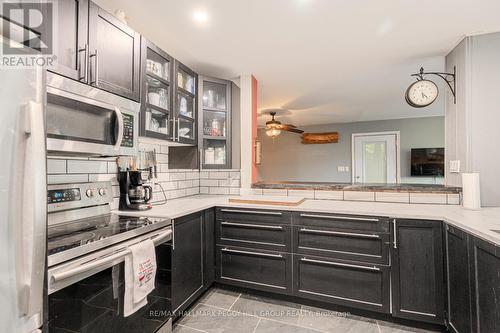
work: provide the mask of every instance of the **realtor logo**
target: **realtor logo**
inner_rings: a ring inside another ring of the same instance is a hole
[[[53,4],[49,2],[5,2],[2,4],[3,30],[3,34],[11,43],[3,43],[3,55],[11,55],[33,53],[48,55],[53,53]]]
[[[56,65],[56,56],[52,53],[57,49],[54,26],[57,7],[52,0],[40,1],[38,2],[22,1],[16,1],[2,2],[0,16],[0,36],[4,36],[0,43],[2,44],[0,58],[0,68],[15,68],[41,66],[50,69]]]

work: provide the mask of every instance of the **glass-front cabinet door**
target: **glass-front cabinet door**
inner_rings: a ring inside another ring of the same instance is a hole
[[[143,38],[142,45],[142,65],[143,67],[142,74],[141,123],[141,136],[151,137],[160,139],[173,140],[174,138],[173,124],[174,120],[173,111],[172,86],[172,59],[169,55],[152,43]]]
[[[174,141],[186,144],[196,145],[197,141],[197,83],[198,77],[196,73],[180,62],[176,61],[175,68],[175,76],[176,80],[175,91],[175,113],[174,117],[175,129]]]
[[[202,93],[202,97],[199,103],[202,113],[200,124],[200,147],[202,154],[202,167],[207,169],[226,168],[231,168],[231,137],[230,133],[231,125],[231,82],[229,81],[206,77],[201,77],[200,82],[200,90]]]

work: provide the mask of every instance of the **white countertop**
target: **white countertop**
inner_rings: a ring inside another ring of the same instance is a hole
[[[461,206],[447,205],[412,204],[344,201],[322,200],[307,200],[298,206],[293,207],[232,203],[228,201],[229,196],[204,195],[197,195],[178,199],[170,200],[165,205],[155,206],[149,211],[119,211],[120,214],[136,216],[165,217],[173,219],[217,206],[277,210],[335,213],[382,216],[396,218],[407,218],[441,220],[485,240],[500,246],[500,234],[490,230],[500,230],[500,208],[483,208],[477,211],[465,210]]]

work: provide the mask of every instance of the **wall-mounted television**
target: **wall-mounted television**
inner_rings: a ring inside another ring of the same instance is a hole
[[[444,163],[445,157],[444,152],[444,148],[411,148],[411,176],[431,176],[435,177],[444,176]]]

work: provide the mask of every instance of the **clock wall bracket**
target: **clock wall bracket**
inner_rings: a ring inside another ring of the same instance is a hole
[[[446,83],[450,89],[454,99],[454,104],[456,104],[456,68],[454,65],[453,69],[453,73],[437,72],[425,72],[423,67],[420,68],[420,72],[419,73],[411,74],[411,76],[417,77],[417,81],[423,80],[425,75],[435,75],[441,77]]]

